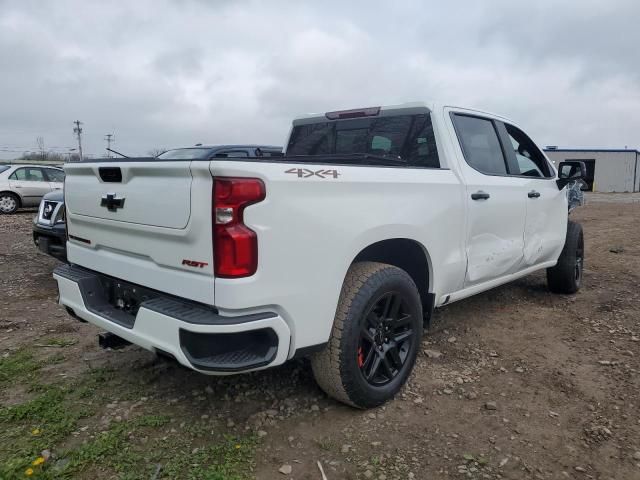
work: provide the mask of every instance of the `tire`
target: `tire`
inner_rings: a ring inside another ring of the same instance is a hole
[[[8,192],[0,193],[0,214],[11,214],[15,213],[20,206],[20,200],[18,196],[12,193]]]
[[[359,408],[370,408],[378,406],[393,398],[406,381],[413,368],[421,341],[423,324],[421,299],[417,288],[410,276],[403,270],[391,265],[371,262],[362,262],[351,265],[344,281],[329,342],[326,348],[310,358],[316,382],[328,395],[344,403]]]
[[[565,244],[557,263],[556,266],[547,269],[547,282],[551,292],[563,294],[575,294],[580,288],[582,283],[584,263],[584,243],[582,226],[578,223],[569,220]]]

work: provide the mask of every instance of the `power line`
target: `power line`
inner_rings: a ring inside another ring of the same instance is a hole
[[[83,160],[83,156],[81,140],[82,129],[81,127],[82,123],[78,120],[77,120],[73,122],[76,126],[75,126],[73,131],[77,136],[78,144],[79,156],[81,162]]]
[[[32,150],[36,148],[32,145],[27,146],[15,145],[0,145],[0,150],[4,149],[21,150]],[[66,151],[70,149],[76,147],[64,146],[48,146],[46,149],[47,151],[60,150]]]

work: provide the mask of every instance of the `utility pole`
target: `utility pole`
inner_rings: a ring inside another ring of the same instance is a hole
[[[79,156],[81,162],[83,158],[83,157],[81,141],[82,128],[81,127],[82,123],[78,120],[77,120],[73,122],[75,125],[73,132],[77,135],[78,144]]]
[[[105,137],[105,139],[107,143],[107,158],[111,158],[111,153],[110,150],[112,141],[114,144],[115,142],[114,134],[106,134]]]
[[[41,135],[36,138],[36,143],[37,143],[41,161],[45,162],[46,158],[46,155],[44,139]]]

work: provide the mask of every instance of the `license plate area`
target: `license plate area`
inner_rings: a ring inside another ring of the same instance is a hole
[[[46,237],[42,236],[40,236],[37,241],[37,243],[39,250],[43,253],[48,254],[49,252],[50,241],[51,240]]]
[[[133,328],[140,307],[143,302],[159,297],[158,293],[149,289],[100,274],[86,275],[77,282],[86,307],[89,311],[101,317],[127,328]]]
[[[158,294],[149,289],[120,280],[105,276],[100,276],[99,279],[102,285],[107,303],[113,308],[135,317],[137,314],[141,304],[145,301],[157,298]]]

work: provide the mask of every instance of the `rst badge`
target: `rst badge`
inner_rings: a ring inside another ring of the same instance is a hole
[[[202,268],[208,265],[209,264],[205,262],[183,259],[182,261],[182,265],[189,266],[189,267]]]

